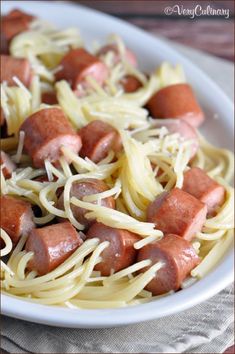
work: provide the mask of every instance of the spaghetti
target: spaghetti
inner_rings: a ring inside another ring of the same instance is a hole
[[[55,74],[61,70],[59,64],[62,57],[72,48],[79,48],[84,45],[77,29],[58,30],[40,20],[34,20],[31,25],[30,30],[19,34],[11,41],[10,52],[13,57],[25,57],[30,61],[35,75],[30,87],[26,88],[16,76],[14,86],[8,86],[6,82],[1,84],[1,105],[6,120],[8,137],[1,140],[2,147],[18,165],[10,178],[5,179],[1,168],[1,194],[15,196],[29,202],[40,209],[41,216],[34,217],[34,222],[42,227],[58,217],[69,220],[78,231],[84,230],[84,225],[77,221],[72,210],[72,205],[86,209],[86,219],[95,219],[107,226],[127,230],[139,235],[141,239],[133,247],[138,250],[162,238],[163,232],[155,228],[155,224],[146,222],[146,213],[148,205],[160,194],[171,190],[175,187],[182,188],[185,172],[191,167],[199,167],[205,170],[209,176],[224,186],[226,190],[225,201],[214,217],[208,217],[201,232],[197,233],[194,242],[195,249],[203,261],[191,271],[191,277],[181,285],[186,287],[212,270],[231,246],[233,237],[233,206],[234,190],[229,185],[233,175],[233,154],[227,150],[216,148],[210,144],[199,134],[199,150],[192,161],[190,155],[191,141],[183,141],[178,134],[169,132],[167,127],[158,128],[148,116],[147,108],[143,108],[156,91],[169,85],[184,83],[186,79],[182,67],[178,65],[174,67],[165,62],[147,78],[141,71],[126,60],[124,42],[117,36],[110,37],[109,43],[115,44],[120,55],[119,63],[114,63],[113,52],[108,52],[102,56],[102,60],[110,70],[104,88],[92,77],[85,78],[89,84],[85,88],[85,95],[79,98],[66,80],[55,83]],[[162,261],[152,264],[150,260],[141,261],[109,276],[101,276],[100,272],[93,269],[102,261],[102,253],[109,245],[108,241],[101,242],[96,238],[88,239],[66,260],[55,269],[45,275],[40,276],[36,271],[29,271],[27,265],[33,257],[33,253],[25,251],[24,247],[28,234],[22,236],[14,249],[9,235],[1,228],[1,238],[5,245],[1,251],[1,256],[5,258],[5,262],[1,261],[1,280],[2,292],[25,300],[42,304],[65,306],[71,308],[113,308],[139,304],[159,298],[144,289],[164,266]],[[23,154],[24,134],[20,127],[27,117],[43,108],[52,107],[41,103],[42,92],[55,90],[58,103],[75,129],[79,129],[98,119],[110,124],[117,130],[121,138],[123,150],[116,155],[112,149],[107,156],[98,163],[81,157],[65,146],[61,147],[62,155],[56,167],[47,159],[43,168],[33,168],[30,157]],[[85,196],[82,200],[71,196],[71,189],[74,183],[87,179],[96,179],[104,181],[110,188],[106,191]],[[132,93],[126,93],[120,85],[120,80],[127,75],[132,75],[141,82],[141,88]],[[101,205],[102,200],[111,196],[116,200],[116,211]],[[64,191],[63,198],[64,210],[57,207],[57,192],[61,187]],[[46,182],[34,179],[44,175],[48,176]],[[145,267],[149,268],[140,274]]]

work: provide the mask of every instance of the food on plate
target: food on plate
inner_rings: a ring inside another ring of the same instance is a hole
[[[22,235],[27,233],[31,231],[35,226],[33,219],[33,214],[32,209],[30,203],[20,199],[6,195],[2,195],[1,198],[1,203],[0,207],[1,213],[1,218],[0,225],[1,223],[1,228],[7,232],[12,241],[13,245],[17,243]]]
[[[3,151],[0,151],[1,155],[0,157],[0,161],[2,168],[2,172],[5,179],[6,177],[6,179],[11,177],[12,173],[16,168],[16,164],[11,160],[10,156]]]
[[[73,152],[78,153],[81,147],[81,140],[79,136],[75,131],[60,108],[54,107],[56,108],[46,108],[33,114],[26,119],[20,128],[20,130],[24,132],[25,136],[24,141],[24,148],[31,157],[35,167],[43,167],[46,159],[51,162],[56,163],[61,155],[60,147],[63,146],[69,147]]]
[[[188,193],[178,188],[174,188],[169,192],[164,192],[158,196],[153,202],[149,204],[147,211],[147,221],[155,224],[157,228],[165,234],[173,233],[184,238],[185,239],[190,241],[194,238],[196,233],[201,231],[206,220],[207,206],[202,202]]]
[[[13,10],[6,15],[1,17],[1,53],[8,53],[10,41],[18,34],[22,32],[27,31],[30,27],[31,22],[33,21],[35,17],[17,9]]]
[[[195,197],[202,202],[206,204],[208,212],[212,216],[216,214],[216,209],[220,207],[224,203],[225,199],[225,188],[207,175],[203,170],[197,167],[195,167],[190,169],[184,173],[184,182],[182,188],[182,190],[190,194]]]
[[[100,271],[101,275],[108,276],[121,270],[133,264],[135,261],[137,254],[137,252],[134,247],[135,243],[140,240],[140,236],[131,232],[127,230],[114,228],[107,226],[101,223],[94,223],[89,229],[86,235],[88,239],[91,238],[98,238],[100,242],[107,241],[109,242],[109,246],[101,253],[102,261],[95,266],[94,270]]]
[[[183,289],[204,276],[214,269],[232,243],[233,235],[233,205],[234,191],[230,184],[233,174],[233,155],[230,151],[210,145],[197,129],[208,117],[204,112],[180,65],[163,64],[145,73],[138,64],[138,58],[129,42],[128,49],[123,40],[115,34],[106,43],[88,50],[77,28],[60,30],[32,15],[17,10],[3,16],[2,22],[1,71],[1,251],[1,285],[3,293],[40,304],[79,308],[104,308],[136,305],[151,301]]]
[[[83,199],[84,197],[96,194],[103,193],[109,190],[108,186],[101,180],[89,178],[81,181],[74,182],[70,190],[70,197],[75,197],[79,199]],[[75,219],[86,228],[90,226],[96,219],[87,219],[86,217],[87,209],[83,208],[73,205],[71,205],[72,212]],[[108,197],[101,199],[100,204],[101,205],[108,208],[115,209],[115,201],[112,196],[108,196]],[[64,208],[64,193],[63,191],[58,199],[57,208],[62,209]],[[92,202],[97,204],[97,201]]]
[[[194,127],[199,127],[203,123],[204,119],[204,114],[197,101],[190,85],[185,83],[180,83],[178,84],[170,85],[163,88],[155,93],[151,98],[147,104],[147,106],[153,118],[179,118],[184,120],[190,124]]]
[[[160,269],[157,274],[146,287],[153,295],[160,295],[174,290],[175,291],[179,289],[183,281],[193,268],[200,263],[200,259],[191,244],[186,240],[174,234],[166,234],[160,241],[151,243],[140,249],[138,256],[138,261],[141,261],[150,259],[153,264],[161,261],[166,265]],[[145,268],[140,271],[146,271]]]
[[[113,128],[110,124],[99,120],[96,120],[90,123],[89,123],[79,131],[79,135],[81,138],[82,143],[82,147],[80,152],[80,156],[84,158],[88,158],[94,162],[97,163],[106,157],[110,151],[118,152],[122,147],[121,140],[117,130]]]
[[[45,227],[32,229],[29,235],[28,239],[26,243],[25,248],[27,252],[33,252],[33,257],[29,262],[27,266],[29,270],[36,270],[39,275],[43,275],[49,273],[57,267],[67,259],[83,242],[82,238],[73,226],[68,222],[63,222],[63,223],[51,225]]]

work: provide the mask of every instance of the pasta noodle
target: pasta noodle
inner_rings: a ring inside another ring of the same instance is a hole
[[[100,57],[109,69],[109,74],[103,87],[91,76],[87,76],[83,90],[84,94],[80,98],[66,80],[55,82],[55,74],[61,70],[60,62],[63,56],[71,49],[83,47],[83,42],[77,29],[59,30],[41,20],[36,19],[31,24],[29,30],[19,34],[11,41],[10,52],[13,57],[28,58],[34,73],[30,88],[25,87],[18,77],[13,78],[15,86],[8,86],[6,82],[1,83],[1,106],[6,120],[8,137],[1,140],[1,148],[9,153],[12,159],[18,166],[9,179],[5,178],[3,172],[5,165],[1,165],[1,194],[13,196],[29,202],[40,210],[41,215],[33,217],[38,226],[44,226],[56,218],[67,220],[81,233],[85,226],[77,220],[73,212],[74,205],[86,210],[85,217],[114,228],[127,230],[140,236],[140,240],[134,243],[134,248],[138,250],[162,238],[164,233],[157,229],[154,223],[146,222],[147,206],[159,195],[175,187],[182,188],[184,180],[184,173],[191,167],[199,167],[207,172],[209,176],[225,187],[226,193],[225,201],[213,217],[208,217],[201,232],[196,233],[192,246],[203,261],[191,271],[191,276],[184,280],[180,287],[186,288],[215,268],[232,244],[234,221],[234,190],[230,185],[234,172],[233,154],[229,150],[213,147],[199,132],[199,149],[195,157],[191,159],[192,140],[183,141],[178,133],[170,133],[166,127],[156,127],[145,106],[154,93],[167,86],[187,82],[181,65],[173,66],[167,62],[163,63],[148,77],[127,60],[125,45],[121,38],[115,35],[109,38],[108,44],[116,46],[120,60],[115,63],[115,55],[111,50]],[[32,302],[48,305],[64,306],[72,309],[85,308],[91,309],[116,308],[139,304],[161,298],[144,289],[165,265],[161,260],[154,265],[150,260],[139,261],[108,276],[104,276],[94,268],[102,261],[102,255],[109,245],[109,241],[99,242],[98,238],[87,239],[59,266],[45,275],[40,275],[34,270],[28,270],[27,266],[34,256],[33,252],[27,252],[24,248],[29,234],[23,234],[14,249],[10,236],[1,228],[1,239],[5,245],[1,250],[1,257],[6,257],[1,262],[1,284],[3,293]],[[43,92],[55,93],[58,101],[57,105],[62,109],[75,129],[79,129],[98,119],[109,124],[118,131],[124,149],[117,153],[111,149],[108,154],[97,163],[88,158],[83,158],[66,146],[61,146],[61,156],[57,165],[53,165],[49,160],[45,160],[43,168],[34,168],[30,157],[24,154],[24,133],[20,128],[25,119],[32,114],[44,108],[52,108],[56,106],[41,103]],[[71,189],[74,183],[81,182],[87,179],[96,179],[106,182],[107,190],[87,195],[82,200],[71,195]],[[142,86],[134,92],[126,93],[119,82],[129,74],[140,82]],[[116,210],[102,205],[102,200],[110,197],[115,198]],[[63,208],[57,208],[58,192],[63,188]],[[46,181],[39,180],[41,176],[48,177]]]

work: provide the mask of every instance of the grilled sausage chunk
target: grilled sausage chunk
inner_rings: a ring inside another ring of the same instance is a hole
[[[109,241],[110,245],[101,253],[102,261],[96,265],[94,269],[101,272],[102,276],[108,276],[113,272],[117,272],[129,266],[134,263],[136,258],[137,252],[133,247],[134,243],[140,240],[139,236],[133,233],[126,230],[114,228],[105,225],[101,223],[94,223],[90,228],[86,234],[87,238],[99,238],[100,242]]]
[[[208,210],[208,214],[212,216],[216,214],[216,209],[224,203],[225,199],[225,188],[219,184],[211,178],[200,168],[194,167],[185,172],[184,177],[184,181],[182,189],[186,192],[192,195],[199,200],[207,205]]]
[[[75,91],[79,85],[86,87],[89,85],[86,81],[86,77],[90,76],[96,80],[100,85],[104,85],[103,84],[107,78],[108,74],[108,70],[104,63],[103,63],[96,57],[92,55],[83,48],[73,49],[65,55],[60,64],[62,69],[55,74],[57,81],[64,79],[68,81],[71,85]]]
[[[5,16],[2,16],[1,21],[1,53],[6,54],[10,53],[9,52],[9,46],[10,42],[14,37],[20,33],[29,29],[31,23],[35,18],[35,17],[17,9],[15,9]]]
[[[191,159],[195,156],[199,148],[199,141],[197,133],[195,128],[186,122],[186,121],[178,119],[156,119],[156,122],[154,122],[154,126],[158,127],[162,127],[165,126],[168,130],[170,134],[178,133],[184,142],[185,141],[190,140],[192,143],[190,147],[191,149]]]
[[[115,65],[121,61],[121,56],[119,52],[118,48],[116,44],[108,44],[103,47],[97,52],[97,56],[101,57],[105,55],[109,52],[112,52],[113,54],[113,64]],[[137,67],[137,59],[135,55],[130,49],[126,48],[125,51],[125,58],[132,66]]]
[[[4,177],[7,179],[11,177],[12,173],[16,168],[16,167],[15,163],[11,160],[10,156],[3,151],[1,151],[0,162],[1,165],[5,165],[4,166],[2,170]]]
[[[30,64],[28,60],[26,59],[20,58],[16,58],[6,55],[1,55],[1,70],[0,79],[1,83],[3,82],[7,82],[8,86],[16,86],[16,84],[12,78],[16,77],[27,87],[29,87],[31,82],[32,76],[32,72]]]
[[[173,233],[178,235],[189,241],[192,240],[197,232],[201,231],[202,227],[206,220],[207,209],[206,205],[191,195],[177,188],[173,188],[170,192],[164,192],[159,196],[148,206],[147,213],[147,221],[156,224],[156,228],[167,234],[169,233]]]
[[[80,156],[84,158],[87,157],[94,162],[97,163],[103,159],[107,156],[110,150],[112,150],[116,152],[120,150],[122,146],[120,137],[117,131],[109,124],[99,120],[95,120],[84,127],[79,131],[79,135],[82,141],[82,147],[80,151]]]
[[[200,126],[204,120],[204,114],[201,109],[195,97],[191,87],[187,84],[175,84],[163,88],[156,92],[148,102],[147,106],[153,118],[174,118],[183,119],[194,127]]]
[[[58,163],[58,160],[61,154],[61,147],[65,146],[71,149],[73,152],[78,153],[81,147],[81,139],[75,132],[61,109],[56,107],[54,108],[49,108],[41,110],[33,114],[24,121],[20,129],[25,132],[24,147],[26,151],[32,158],[34,166],[39,168],[44,166],[44,161],[47,159],[53,163]]]
[[[160,295],[173,290],[175,291],[179,289],[183,281],[191,271],[194,268],[200,263],[200,259],[196,254],[194,249],[188,241],[177,235],[173,234],[168,234],[158,241],[156,241],[145,246],[139,250],[137,261],[149,259],[152,261],[152,265],[160,261],[164,263],[164,265],[157,273],[153,279],[145,288],[154,295]],[[140,271],[142,272],[146,271],[149,267],[146,267]]]
[[[84,196],[105,192],[108,188],[106,184],[102,181],[97,179],[86,179],[86,180],[74,182],[71,189],[70,196],[75,197],[82,200]],[[76,220],[87,228],[94,222],[94,219],[87,219],[84,215],[88,212],[87,210],[71,204],[71,209]],[[108,197],[101,200],[101,206],[104,206],[113,209],[115,208],[115,201],[113,197]],[[57,204],[57,208],[64,210],[64,193],[62,193],[59,198]],[[97,202],[92,202],[95,204]]]
[[[36,228],[31,231],[25,247],[26,251],[30,252],[30,251],[34,252],[33,258],[29,262],[27,267],[31,270],[36,270],[40,276],[49,273],[57,267],[62,263],[81,245],[83,241],[80,235],[72,225],[68,222],[63,222],[65,223],[56,224],[44,227],[37,229]]]
[[[126,75],[120,82],[120,83],[123,88],[124,92],[128,93],[132,93],[136,91],[142,87],[142,83],[134,76],[130,75]]]
[[[30,203],[16,198],[11,196],[1,196],[1,201],[0,205],[1,211],[1,221],[0,219],[1,226],[9,235],[14,245],[18,242],[21,235],[29,233],[35,226],[33,219],[33,214],[32,209]]]

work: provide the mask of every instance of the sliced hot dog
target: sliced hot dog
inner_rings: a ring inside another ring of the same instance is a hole
[[[116,44],[110,44],[103,47],[97,52],[97,56],[101,57],[105,55],[109,52],[112,52],[114,56],[113,61],[113,63],[114,65],[121,61],[121,57],[117,46]],[[137,67],[137,59],[135,55],[130,49],[126,48],[125,51],[125,58],[132,66]]]
[[[173,290],[175,291],[179,289],[183,281],[191,271],[194,268],[200,263],[200,259],[196,254],[194,249],[188,241],[177,235],[173,234],[168,234],[160,240],[145,246],[138,251],[138,261],[149,259],[152,261],[152,265],[160,261],[164,263],[164,265],[157,273],[153,280],[145,288],[152,293],[152,295],[160,295]],[[149,267],[146,267],[140,271],[142,272],[146,271]]]
[[[191,158],[193,158],[196,154],[198,150],[199,146],[199,141],[197,133],[195,128],[191,125],[186,122],[186,121],[178,119],[156,119],[155,123],[154,121],[154,126],[158,127],[162,127],[165,126],[168,130],[170,134],[178,133],[181,136],[182,140],[188,140],[192,141],[191,148]]]
[[[61,154],[60,150],[62,146],[66,146],[76,153],[80,150],[81,144],[81,138],[77,135],[61,109],[59,108],[48,108],[39,111],[33,114],[24,121],[20,129],[25,132],[24,147],[27,153],[31,156],[35,167],[43,167],[45,159],[47,159],[53,163],[57,163]]]
[[[148,206],[147,213],[147,221],[155,223],[156,228],[167,234],[172,233],[176,234],[191,242],[197,232],[201,231],[202,227],[206,220],[207,209],[206,205],[191,195],[180,189],[175,188],[168,192],[164,192],[160,195]]]
[[[186,192],[192,195],[196,198],[207,205],[208,210],[208,214],[213,216],[216,212],[216,209],[224,203],[225,199],[225,188],[219,184],[211,178],[200,168],[194,167],[185,172],[184,177],[184,181],[182,189]]]
[[[0,117],[0,126],[3,126],[5,122],[5,117],[4,112],[1,106]]]
[[[180,84],[176,84],[165,87],[155,93],[146,105],[150,113],[153,118],[175,118],[182,119],[186,121],[193,126],[197,127],[203,123],[204,119],[204,114],[201,109],[198,103],[190,85],[184,83]]]
[[[30,64],[28,60],[27,59],[19,58],[15,58],[11,56],[5,55],[1,55],[1,70],[0,79],[1,83],[6,81],[9,86],[15,86],[17,85],[13,79],[13,77],[17,77],[26,87],[29,87],[32,77],[32,72]]]
[[[35,17],[25,13],[17,9],[15,9],[5,16],[4,15],[1,19],[1,53],[7,54],[9,51],[9,44],[12,39],[18,34],[29,29],[31,23]]]
[[[73,196],[81,200],[86,196],[94,194],[101,193],[108,190],[108,186],[102,181],[97,179],[88,179],[78,182],[74,182],[72,186],[70,196],[73,197]],[[87,219],[84,215],[88,212],[87,210],[71,204],[71,209],[76,220],[80,223],[86,227],[90,226],[94,221],[93,219]],[[108,197],[101,200],[101,205],[115,210],[115,201],[113,197]],[[62,193],[59,198],[57,204],[58,208],[64,210],[64,193]],[[93,202],[95,204],[97,203]]]
[[[3,151],[1,151],[0,162],[1,165],[5,165],[4,166],[2,169],[3,174],[6,179],[11,177],[12,173],[16,168],[16,167],[15,163],[11,160],[10,156]]]
[[[137,253],[133,246],[135,242],[140,240],[139,236],[126,230],[114,228],[105,225],[101,223],[94,223],[90,228],[86,234],[87,238],[99,238],[100,242],[109,241],[110,245],[101,253],[102,261],[95,266],[95,270],[100,271],[103,276],[107,276],[114,272],[119,271],[129,266],[134,263]]]
[[[62,263],[81,245],[83,241],[80,235],[72,225],[68,222],[63,222],[65,223],[56,224],[36,229],[36,228],[31,231],[25,247],[26,251],[31,252],[35,252],[33,257],[28,264],[28,268],[31,270],[36,270],[40,276],[48,273],[57,267]]]
[[[43,103],[50,105],[54,105],[59,103],[58,102],[57,97],[55,92],[45,92],[43,93],[42,94],[41,100],[42,102]]]
[[[109,124],[99,120],[96,120],[83,127],[79,132],[82,142],[82,147],[80,151],[80,156],[84,158],[87,157],[93,161],[93,162],[97,163],[107,156],[110,150],[117,152],[121,149],[121,142],[120,137],[117,131]]]
[[[108,74],[108,70],[105,64],[101,62],[98,58],[92,55],[83,48],[73,49],[65,55],[60,64],[62,69],[55,74],[56,80],[60,80],[64,79],[68,81],[71,85],[74,90],[76,90],[78,85],[83,85],[81,86],[85,87],[89,84],[86,81],[86,77],[90,76],[96,80],[100,85],[104,85],[103,84],[107,78]]]
[[[8,233],[12,240],[13,244],[17,243],[21,235],[29,233],[35,226],[33,219],[33,214],[31,204],[25,201],[16,198],[11,196],[1,196],[1,201],[0,205],[1,211],[1,227]]]
[[[134,76],[130,75],[126,75],[120,82],[121,86],[122,86],[124,91],[127,93],[131,93],[136,91],[140,88],[142,87],[142,83]]]

